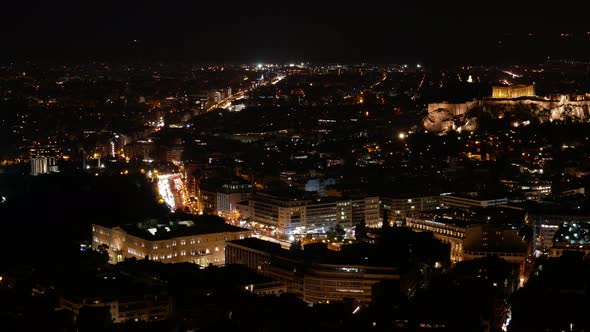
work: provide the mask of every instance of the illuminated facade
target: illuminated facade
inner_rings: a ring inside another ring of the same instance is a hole
[[[415,231],[423,231],[432,232],[434,238],[450,245],[451,252],[450,257],[453,263],[458,262],[463,260],[463,241],[465,237],[466,227],[451,223],[447,223],[435,220],[429,216],[417,216],[413,217],[406,217],[405,225]]]
[[[285,234],[302,233],[306,230],[324,232],[338,223],[345,227],[351,227],[357,225],[363,220],[368,227],[380,227],[382,222],[383,209],[387,210],[390,221],[423,211],[430,211],[441,207],[441,196],[429,196],[406,199],[381,197],[369,197],[353,199],[337,198],[332,197],[318,200],[291,200],[282,198],[272,199],[261,193],[253,196],[246,206],[239,206],[242,216],[248,216],[253,221],[277,228]]]
[[[381,208],[387,211],[388,217],[390,222],[403,219],[408,216],[425,211],[433,211],[443,207],[442,196],[437,195],[435,196],[429,196],[406,198],[401,198],[381,197]],[[381,224],[377,225],[366,224],[370,227],[381,226]]]
[[[31,169],[30,174],[34,176],[42,174],[46,174],[56,172],[58,172],[58,166],[56,165],[56,161],[55,157],[36,157],[31,159]]]
[[[222,266],[225,262],[225,242],[230,240],[241,239],[251,236],[252,231],[218,222],[202,221],[204,222],[181,221],[166,224],[124,225],[111,228],[99,225],[93,224],[92,228],[93,238],[92,247],[97,250],[103,244],[107,245],[111,263],[121,262],[126,258],[148,259],[168,263],[177,263],[190,262],[205,266],[210,264]]]
[[[508,203],[508,199],[505,197],[500,197],[492,199],[487,199],[476,197],[461,196],[449,195],[442,195],[440,196],[442,204],[446,207],[457,208],[482,208],[493,207],[503,205]]]
[[[239,203],[248,199],[254,187],[249,183],[241,181],[229,181],[225,183],[210,183],[204,182],[199,185],[198,196],[201,207],[205,212],[216,212],[219,214],[237,213],[238,203]]]
[[[29,155],[31,158],[42,157],[61,157],[62,155],[62,150],[59,146],[55,145],[33,145],[29,147]]]
[[[29,147],[30,165],[31,167],[30,174],[34,176],[42,174],[46,174],[55,172],[59,171],[56,163],[56,159],[61,156],[61,150],[59,146],[53,145],[34,145]]]
[[[288,197],[277,196],[264,193],[255,193],[249,201],[248,211],[251,221],[274,228],[279,235],[288,236],[293,234],[324,233],[338,225],[349,228],[359,223],[361,218],[364,218],[367,225],[377,224],[379,220],[379,199],[375,197],[355,200],[330,197],[319,199]]]
[[[534,85],[515,85],[513,86],[492,86],[492,98],[499,99],[511,99],[525,97],[535,97]]]
[[[379,197],[365,197],[367,198],[353,199],[351,200],[352,212],[352,224],[357,225],[363,220],[367,226],[372,227],[380,224],[382,220],[382,215],[380,212],[380,201]]]

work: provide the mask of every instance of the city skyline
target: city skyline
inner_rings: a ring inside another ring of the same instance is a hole
[[[88,3],[48,2],[4,4],[0,13],[0,29],[3,33],[0,65],[0,330],[82,332],[193,331],[317,331],[582,332],[590,330],[590,81],[590,33],[583,4],[491,1],[469,5],[452,2],[341,2],[331,1],[269,2],[105,1]]]

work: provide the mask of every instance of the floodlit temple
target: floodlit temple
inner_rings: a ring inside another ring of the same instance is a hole
[[[569,119],[577,121],[588,121],[590,117],[590,94],[542,96],[535,96],[534,85],[517,85],[515,86],[499,86],[493,87],[492,96],[486,98],[457,103],[441,102],[428,104],[428,114],[423,121],[423,126],[427,131],[440,132],[451,130],[474,130],[477,126],[477,119],[469,114],[471,110],[480,109],[493,115],[500,117],[517,109],[527,108],[542,122]]]
[[[515,85],[513,86],[492,86],[492,98],[497,99],[511,99],[525,97],[535,97],[534,85]]]

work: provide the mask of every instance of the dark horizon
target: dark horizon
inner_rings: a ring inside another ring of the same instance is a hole
[[[362,2],[352,9],[348,4],[329,1],[318,3],[303,1],[294,4],[282,3],[223,3],[151,2],[127,1],[123,3],[104,1],[98,4],[47,3],[31,4],[5,4],[0,27],[6,32],[1,61],[6,62],[143,62],[234,63],[277,62],[321,62],[462,64],[539,63],[548,57],[587,61],[590,53],[590,34],[581,16],[582,10],[562,4],[568,15],[522,4],[483,3],[483,8],[470,8],[457,4],[431,4]]]

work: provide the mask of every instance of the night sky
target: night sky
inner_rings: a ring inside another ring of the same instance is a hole
[[[428,2],[372,1],[238,1],[152,1],[120,0],[115,1],[20,1],[16,3],[3,3],[0,15],[3,47],[0,56],[1,61],[124,61],[243,62],[273,61],[374,62],[477,63],[530,62],[541,61],[548,57],[588,60],[590,52],[590,27],[587,16],[587,5],[570,5],[565,1],[555,2],[551,8],[541,8],[542,2],[502,1],[473,1],[471,7],[446,1]],[[559,36],[569,32],[572,36]]]

